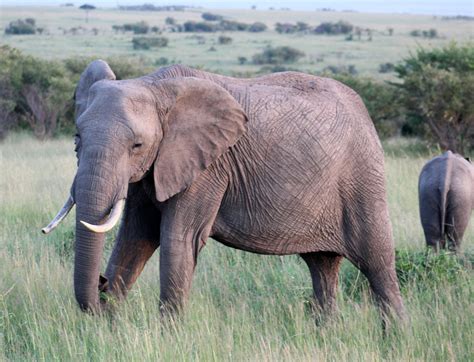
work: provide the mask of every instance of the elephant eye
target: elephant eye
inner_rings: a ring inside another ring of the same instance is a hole
[[[133,145],[133,149],[136,149],[141,147],[142,145],[141,141],[140,143],[136,143]]]
[[[75,147],[74,151],[77,152],[79,148],[80,144],[80,138],[79,134],[76,134],[74,137],[74,141]]]

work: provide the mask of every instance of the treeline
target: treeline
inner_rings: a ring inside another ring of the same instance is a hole
[[[382,139],[396,135],[415,136],[436,142],[444,149],[449,149],[462,153],[474,150],[474,47],[470,44],[461,46],[453,43],[443,48],[430,50],[419,50],[409,58],[394,66],[397,82],[381,82],[370,78],[358,77],[347,72],[322,74],[335,78],[352,88],[361,96]],[[61,134],[74,132],[74,116],[73,93],[80,75],[92,58],[73,58],[62,61],[52,61],[35,58],[3,45],[0,49],[0,137],[4,137],[9,130],[30,129],[38,138],[46,138]],[[256,54],[252,60],[256,64],[265,64],[261,71],[265,72],[291,70],[286,66],[304,55],[289,47],[265,48],[262,53]],[[125,60],[121,58],[106,58],[119,79],[134,78],[150,72],[155,69],[136,60]],[[159,58],[154,64],[165,64],[169,61]],[[239,58],[241,64],[246,63]]]

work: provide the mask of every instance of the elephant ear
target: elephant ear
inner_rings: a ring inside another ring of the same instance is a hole
[[[199,174],[237,142],[246,130],[247,117],[239,103],[222,87],[208,80],[187,77],[183,78],[166,79],[160,82],[168,94],[171,106],[169,106],[167,116],[163,123],[163,136],[154,165],[154,178],[157,200],[162,202],[187,188]]]
[[[81,76],[75,91],[75,110],[76,120],[85,111],[87,107],[87,103],[89,95],[89,91],[92,85],[98,81],[106,79],[111,80],[115,80],[116,78],[115,74],[106,62],[102,60],[95,60],[88,65],[81,75]]]

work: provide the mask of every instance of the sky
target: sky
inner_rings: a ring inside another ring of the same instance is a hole
[[[402,0],[395,1],[371,0],[360,1],[336,0],[331,1],[327,0],[319,1],[297,0],[205,0],[198,1],[194,0],[180,0],[164,1],[142,0],[81,0],[81,1],[69,0],[0,0],[0,4],[4,6],[19,5],[57,5],[67,2],[71,2],[78,6],[84,3],[89,3],[99,7],[117,7],[117,5],[128,5],[148,3],[156,5],[168,5],[172,4],[196,6],[208,8],[249,8],[253,5],[257,5],[257,9],[280,8],[289,8],[295,10],[313,10],[321,8],[329,8],[337,10],[353,10],[361,12],[404,13],[441,15],[467,15],[474,16],[474,0],[420,0],[416,1]]]

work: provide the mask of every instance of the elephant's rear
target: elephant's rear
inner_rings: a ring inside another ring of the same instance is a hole
[[[434,158],[425,165],[420,173],[419,184],[419,207],[421,223],[423,228],[427,245],[436,248],[444,248],[449,241],[455,249],[460,243],[470,218],[472,191],[470,171],[466,166],[467,161],[447,150],[443,155]]]

